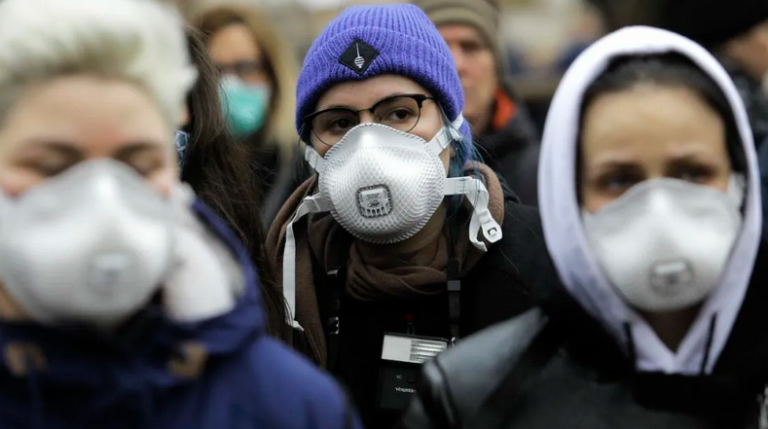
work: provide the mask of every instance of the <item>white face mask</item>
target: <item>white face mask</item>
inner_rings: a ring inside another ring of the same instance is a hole
[[[109,160],[82,163],[13,199],[6,196],[0,197],[0,278],[4,288],[16,302],[36,321],[43,324],[81,324],[97,328],[107,328],[119,322],[144,306],[157,289],[171,266],[174,240],[172,203],[146,184],[138,174],[120,162]]]
[[[678,310],[700,303],[719,284],[720,278],[742,224],[741,206],[744,195],[744,186],[741,178],[732,177],[728,193],[708,187],[674,179],[656,179],[643,182],[630,189],[620,198],[593,214],[584,213],[583,218],[585,233],[592,250],[608,279],[628,304],[644,311],[661,312]]]
[[[319,180],[319,189],[321,197],[332,205],[331,213],[339,224],[357,238],[372,243],[396,243],[410,238],[422,229],[438,208],[444,197],[445,168],[440,158],[428,150],[425,141],[419,137],[377,124],[363,124],[352,129],[335,145],[328,150]]]
[[[481,180],[471,177],[447,178],[444,166],[439,156],[452,142],[460,138],[456,130],[464,120],[460,117],[452,127],[445,127],[429,142],[419,137],[384,125],[368,123],[354,127],[322,157],[311,146],[306,149],[306,159],[319,175],[319,193],[303,201],[287,228],[283,270],[283,290],[291,314],[295,314],[295,246],[292,224],[309,213],[328,211],[342,227],[360,240],[379,244],[401,242],[413,236],[425,226],[447,195],[465,195],[474,207],[469,227],[469,239],[476,248],[486,252],[486,245],[477,237],[481,229],[486,242],[494,243],[502,238],[501,228],[488,211],[489,194]],[[300,328],[297,322],[292,321],[295,328]]]

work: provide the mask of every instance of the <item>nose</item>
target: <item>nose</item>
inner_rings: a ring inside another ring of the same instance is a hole
[[[361,124],[366,123],[372,123],[376,122],[374,115],[369,111],[361,111],[359,115],[359,119]]]

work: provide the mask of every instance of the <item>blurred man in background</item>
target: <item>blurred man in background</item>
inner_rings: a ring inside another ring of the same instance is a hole
[[[502,54],[499,30],[499,17],[501,13],[495,0],[416,0],[415,3],[423,9],[437,26],[451,49],[460,77],[466,100],[464,115],[471,124],[477,147],[485,162],[504,178],[511,189],[519,196],[523,203],[537,205],[537,189],[536,184],[539,146],[537,134],[522,103],[515,94],[507,80],[506,62]]]

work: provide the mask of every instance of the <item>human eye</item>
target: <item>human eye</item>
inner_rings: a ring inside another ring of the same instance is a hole
[[[676,166],[670,174],[670,176],[678,179],[697,184],[705,184],[711,181],[716,174],[712,167],[698,163],[684,163]]]
[[[404,122],[412,120],[418,114],[411,109],[406,107],[398,107],[393,109],[384,117],[385,121],[397,123],[398,122]]]
[[[335,110],[337,111],[330,111],[320,114],[313,122],[313,128],[318,137],[322,140],[326,137],[343,135],[359,123],[358,122],[357,115],[351,111]]]
[[[331,132],[336,133],[345,133],[354,126],[354,122],[352,119],[343,117],[332,120],[327,127]]]
[[[622,170],[612,170],[599,175],[595,181],[597,189],[602,193],[607,195],[618,196],[622,194],[632,187],[644,180],[638,172]]]
[[[397,128],[410,128],[418,118],[419,114],[419,103],[414,99],[407,96],[390,98],[382,102],[375,108],[374,114],[380,123]]]

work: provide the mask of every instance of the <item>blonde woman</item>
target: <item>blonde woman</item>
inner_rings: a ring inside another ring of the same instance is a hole
[[[298,184],[293,173],[294,152],[297,140],[293,126],[295,106],[295,89],[298,69],[292,48],[283,43],[280,36],[266,19],[256,10],[247,6],[225,5],[206,10],[199,18],[198,26],[207,37],[208,52],[222,74],[222,96],[229,129],[234,138],[246,142],[253,153],[253,163],[260,180],[258,185],[262,200],[262,217],[267,228],[282,204]]]
[[[267,336],[256,274],[244,249],[229,229],[180,182],[173,135],[184,119],[184,100],[196,77],[181,22],[174,12],[156,2],[133,0],[3,0],[0,7],[0,289],[0,426],[10,429],[31,428],[346,428],[355,423],[340,391],[329,378]]]

